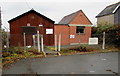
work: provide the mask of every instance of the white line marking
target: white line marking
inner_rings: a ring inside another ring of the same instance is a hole
[[[100,59],[103,60],[108,60],[106,59]]]
[[[94,73],[96,71],[89,71],[90,73]]]

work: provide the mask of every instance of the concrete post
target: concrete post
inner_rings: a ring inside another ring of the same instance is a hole
[[[59,35],[58,47],[58,51],[60,51],[61,47],[61,32]]]
[[[57,51],[57,35],[55,35],[55,51]]]
[[[37,31],[37,42],[38,52],[40,52],[40,38],[39,31]]]
[[[102,49],[105,49],[105,32],[103,32],[103,42]]]
[[[26,35],[27,34],[23,33],[24,43],[24,49],[26,52]]]
[[[44,48],[43,39],[43,35],[41,35],[41,48],[42,52],[44,52]]]
[[[78,33],[79,35],[79,45],[80,43],[80,32]]]
[[[33,47],[36,48],[35,43],[35,35],[32,35],[33,39]]]
[[[6,39],[7,43],[7,48],[9,48],[9,32],[7,30],[7,41]]]

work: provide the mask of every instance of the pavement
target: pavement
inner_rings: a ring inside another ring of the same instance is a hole
[[[48,54],[54,54],[59,53],[57,51],[53,51],[48,48],[45,48],[44,52]]]
[[[110,53],[102,53],[90,54],[82,55],[78,54],[78,55],[60,56],[55,57],[41,58],[31,58],[23,59],[19,61],[18,61],[12,65],[10,66],[12,67],[7,68],[3,68],[3,69],[2,73],[5,74],[32,74],[30,73],[39,74],[117,74],[118,72],[118,54],[117,52],[114,52]]]

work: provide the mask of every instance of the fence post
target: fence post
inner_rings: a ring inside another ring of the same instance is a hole
[[[55,35],[55,51],[57,51],[57,35]]]
[[[33,35],[33,47],[36,48],[35,45],[35,35]]]
[[[79,45],[80,43],[80,32],[78,33],[79,35]]]
[[[44,48],[43,39],[43,35],[41,35],[41,48],[42,52],[44,52]]]
[[[43,35],[41,35],[41,49],[45,57],[46,57],[46,53],[44,51],[44,44],[43,39]]]
[[[58,51],[60,51],[61,47],[61,32],[59,35],[58,47]]]
[[[24,43],[24,49],[26,52],[26,36],[25,35],[27,34],[23,33]]]
[[[103,42],[102,49],[105,49],[105,32],[103,32]]]
[[[40,38],[39,31],[37,31],[37,40],[38,52],[40,52]]]
[[[7,30],[7,41],[6,39],[7,43],[7,50],[9,47],[9,32]]]

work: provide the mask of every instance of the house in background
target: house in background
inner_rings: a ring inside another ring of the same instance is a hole
[[[120,24],[120,2],[117,2],[119,3],[113,4],[108,6],[96,16],[97,20],[97,23],[98,25],[103,24],[108,24],[112,25],[116,24]]]
[[[50,30],[54,31],[54,21],[43,15],[39,13],[32,9],[31,10],[16,17],[8,21],[10,26],[10,46],[23,46],[24,44],[23,33],[27,34],[26,35],[26,46],[33,45],[33,40],[32,36],[35,35],[36,35],[37,31],[39,31],[41,35],[42,34],[44,38],[44,45],[45,45],[49,46],[54,45],[54,35],[52,34],[46,34],[46,30]]]
[[[58,39],[59,34],[61,34],[61,45],[66,45],[81,44],[88,44],[89,39],[91,36],[91,27],[92,23],[91,22],[83,12],[84,11],[80,10],[76,12],[66,16],[57,24],[54,25],[54,33],[56,36],[58,41],[59,37]]]

